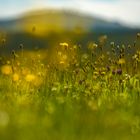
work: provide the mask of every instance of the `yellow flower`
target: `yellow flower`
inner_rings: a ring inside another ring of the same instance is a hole
[[[65,42],[63,43],[58,44],[63,47],[65,48],[63,49],[68,49],[68,45],[69,47],[68,43]]]
[[[100,73],[96,71],[95,70],[94,75],[98,75]]]
[[[13,74],[12,73],[12,67],[9,65],[3,65],[1,68],[1,70],[2,74],[7,75]]]
[[[31,74],[27,74],[29,75],[26,75],[25,80],[28,82],[33,82],[35,79],[35,75]]]
[[[64,61],[60,61],[61,66],[62,65],[66,63]]]
[[[103,71],[102,73],[101,71],[101,75],[105,75],[107,73]]]
[[[12,77],[12,79],[15,83],[16,82],[19,80],[19,75],[16,73],[14,73]]]
[[[123,58],[119,59],[118,64],[125,64],[125,60],[126,59]]]
[[[7,64],[10,64],[10,61],[8,59]]]
[[[60,43],[60,46],[67,46],[68,48],[68,43],[64,42],[65,43]]]

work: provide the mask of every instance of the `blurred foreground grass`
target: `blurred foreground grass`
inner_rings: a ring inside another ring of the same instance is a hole
[[[140,57],[139,42],[140,34],[138,33],[134,44],[126,45],[118,45],[113,42],[105,49],[107,38],[105,35],[100,37],[98,44],[94,42],[89,43],[87,50],[82,50],[80,45],[71,46],[66,43],[61,43],[56,47],[50,50],[37,50],[34,52],[24,50],[24,45],[20,43],[20,51],[18,52],[12,50],[10,58],[0,57],[1,64],[0,85],[0,140],[36,140],[34,139],[42,140],[77,140],[75,139],[84,140],[110,140],[135,140],[139,140],[140,136]]]

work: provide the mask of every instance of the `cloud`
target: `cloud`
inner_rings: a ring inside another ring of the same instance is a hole
[[[0,0],[0,17],[8,17],[17,15],[30,9],[43,8],[50,7],[62,9],[67,9],[78,10],[92,15],[96,15],[104,18],[109,20],[113,20],[120,21],[127,24],[139,26],[140,28],[140,20],[139,16],[140,10],[140,0],[26,0],[22,1],[16,0]]]
[[[118,20],[124,23],[129,24],[133,26],[133,25],[138,26],[140,27],[140,20],[139,16],[140,10],[140,1],[138,0],[118,0],[110,2],[109,0],[104,0],[100,1],[94,0],[91,2],[86,2],[86,0],[82,2],[78,2],[77,0],[77,4],[80,10],[86,12],[90,14],[94,14],[108,19],[109,20]],[[75,8],[77,8],[76,6]]]

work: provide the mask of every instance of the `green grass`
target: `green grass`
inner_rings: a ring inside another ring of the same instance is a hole
[[[13,51],[11,58],[1,58],[0,90],[0,140],[35,140],[33,139],[41,140],[94,140],[92,139],[99,140],[133,140],[131,139],[140,140],[140,60],[139,39],[139,35],[138,33],[135,45],[131,44],[127,46],[121,45],[119,47],[112,42],[106,49],[106,36],[100,37],[98,44],[91,42],[86,50],[82,50],[80,46],[71,46],[66,43],[62,43],[55,48],[48,50],[38,50],[34,52],[29,52],[23,49],[25,46],[21,47],[21,51],[17,52]]]

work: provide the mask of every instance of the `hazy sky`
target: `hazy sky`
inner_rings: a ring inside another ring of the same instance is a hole
[[[49,7],[61,9],[72,9],[77,10],[91,14],[96,15],[98,15],[105,18],[109,20],[118,20],[123,22],[127,24],[139,26],[140,28],[140,15],[139,17],[140,11],[140,0],[0,0],[0,18],[5,18],[15,16],[20,14],[28,10],[39,8],[45,8]]]

